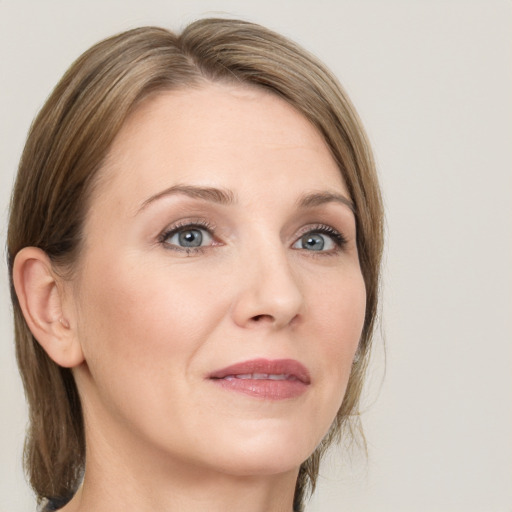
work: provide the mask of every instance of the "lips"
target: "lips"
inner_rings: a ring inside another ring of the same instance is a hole
[[[213,372],[208,377],[213,383],[227,390],[243,393],[255,397],[272,400],[279,400],[297,397],[305,392],[310,383],[309,371],[298,361],[290,359],[273,360],[261,359],[256,359],[235,364]]]

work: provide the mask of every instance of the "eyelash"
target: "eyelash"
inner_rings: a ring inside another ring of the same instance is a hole
[[[169,244],[167,240],[181,231],[197,229],[207,231],[213,240],[216,227],[212,224],[202,219],[197,221],[188,221],[180,222],[166,229],[158,238],[158,242],[167,249],[188,254],[200,254],[212,246],[186,247],[181,247],[173,244]],[[303,250],[309,253],[313,256],[327,256],[336,254],[341,251],[348,242],[345,236],[337,230],[328,225],[322,224],[309,226],[302,232],[298,236],[294,244],[306,235],[319,234],[328,235],[335,245],[335,248],[327,251],[308,251],[303,248],[298,250]]]

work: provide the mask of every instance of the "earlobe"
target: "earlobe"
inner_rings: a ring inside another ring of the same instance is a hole
[[[79,340],[73,327],[74,322],[69,317],[69,311],[65,313],[63,291],[61,279],[54,272],[51,261],[47,254],[39,248],[27,247],[19,251],[15,259],[13,267],[13,282],[23,315],[31,332],[52,360],[63,367],[75,367],[83,362],[83,354]]]

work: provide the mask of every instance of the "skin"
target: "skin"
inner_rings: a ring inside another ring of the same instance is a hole
[[[83,486],[64,511],[152,511],[199,510],[290,511],[299,466],[314,450],[328,430],[341,404],[364,321],[365,289],[357,254],[355,219],[350,207],[337,199],[299,208],[298,203],[305,194],[330,193],[351,199],[339,171],[322,137],[312,125],[280,98],[261,90],[209,83],[194,90],[165,92],[147,100],[132,114],[114,142],[92,198],[85,225],[85,242],[74,278],[61,284],[62,310],[65,320],[60,329],[69,329],[82,354],[73,369],[83,405],[86,426],[87,466]],[[309,370],[311,381],[303,395],[283,400],[272,400],[222,389],[207,377],[212,371],[253,358],[296,359]],[[179,233],[164,234],[178,225],[206,223],[201,249],[179,248]],[[162,193],[171,187],[184,186],[221,188],[232,200],[229,205],[184,192]],[[319,235],[325,250],[313,250],[303,242],[306,233]],[[341,233],[347,241],[338,248],[334,235],[320,232],[319,225]]]

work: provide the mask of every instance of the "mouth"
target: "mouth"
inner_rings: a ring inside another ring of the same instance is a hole
[[[280,400],[298,397],[304,393],[310,384],[310,376],[307,368],[296,360],[286,359],[276,360],[257,359],[238,363],[215,371],[207,378],[225,390],[243,393],[251,396],[269,400]]]

